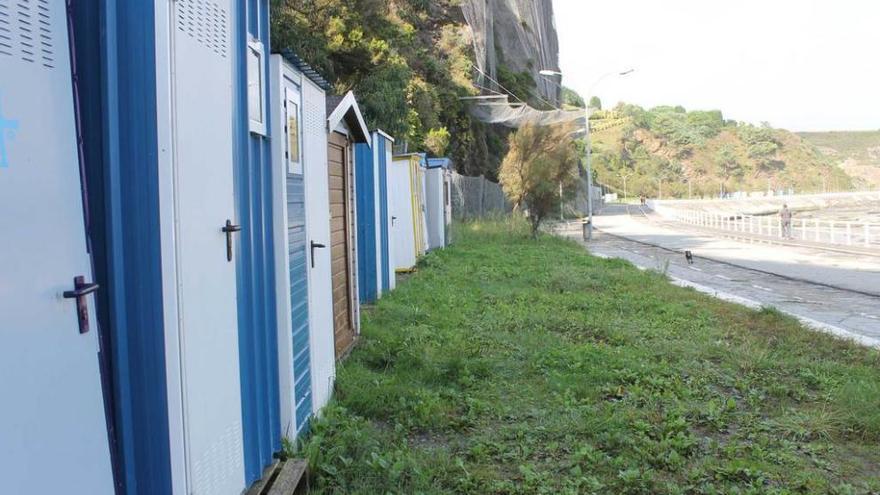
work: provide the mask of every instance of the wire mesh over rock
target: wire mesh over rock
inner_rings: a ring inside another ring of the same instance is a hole
[[[540,75],[542,69],[556,70],[558,66],[558,38],[553,19],[552,0],[463,0],[461,6],[466,21],[472,32],[472,40],[475,53],[475,83],[482,91],[501,96],[504,92],[517,101],[512,102],[502,97],[488,100],[471,100],[470,113],[481,122],[518,128],[528,124],[542,126],[574,122],[583,127],[583,112],[562,110],[538,110],[526,103],[533,99],[551,107],[559,107],[561,88],[557,82]],[[534,79],[535,91],[531,94],[513,94],[498,81],[499,64],[503,64],[509,71],[529,74]]]
[[[477,83],[483,87],[492,87],[494,83],[485,76],[498,79],[498,53],[504,58],[501,62],[511,70],[517,72],[527,71],[533,75],[538,93],[552,104],[558,106],[560,89],[555,82],[542,77],[537,73],[542,69],[557,69],[559,46],[558,37],[554,22],[552,0],[462,0],[461,6],[465,19],[473,33],[473,40],[477,67],[482,74],[477,76]]]

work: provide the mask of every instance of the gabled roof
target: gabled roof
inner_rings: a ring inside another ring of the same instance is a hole
[[[354,141],[360,143],[365,143],[370,145],[370,134],[359,108],[354,93],[350,91],[343,96],[328,95],[326,100],[328,119],[328,129],[332,131],[342,122],[345,122]]]
[[[395,139],[387,133],[381,129],[376,128],[372,132],[384,137],[388,140],[393,143],[395,142]]]
[[[286,49],[279,52],[282,56],[287,61],[306,77],[326,92],[331,90],[332,88],[331,84],[315,69],[299,57],[296,53],[289,49]]]

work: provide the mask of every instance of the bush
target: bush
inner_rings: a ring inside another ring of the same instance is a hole
[[[541,126],[527,125],[509,136],[509,150],[500,168],[499,178],[504,191],[516,210],[528,207],[532,236],[536,236],[541,223],[546,217],[556,210],[561,202],[574,196],[578,182],[576,146],[572,134],[571,125]]]

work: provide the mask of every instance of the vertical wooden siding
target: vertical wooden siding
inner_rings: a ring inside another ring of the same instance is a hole
[[[337,358],[342,357],[354,343],[355,333],[353,321],[351,274],[350,220],[352,213],[350,197],[350,179],[346,165],[349,159],[347,137],[334,132],[329,135],[328,146],[328,165],[331,223],[331,256],[335,349]]]

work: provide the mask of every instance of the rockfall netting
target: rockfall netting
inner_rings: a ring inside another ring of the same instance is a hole
[[[559,88],[554,81],[542,77],[537,73],[542,69],[558,70],[559,43],[554,20],[552,0],[462,0],[461,7],[466,21],[472,32],[477,67],[481,73],[476,77],[479,86],[491,88],[496,84],[488,78],[497,79],[498,53],[502,55],[504,65],[514,72],[533,72],[539,95],[557,106],[559,101]],[[527,95],[517,95],[523,98]]]
[[[538,110],[529,106],[520,104],[510,104],[507,100],[499,99],[484,102],[475,99],[470,107],[471,114],[481,122],[493,124],[498,124],[513,128],[518,128],[528,124],[539,126],[545,126],[573,122],[579,127],[583,127],[585,123],[585,112],[581,110],[551,110],[547,111]]]
[[[518,101],[511,102],[503,98],[484,100],[472,100],[470,107],[473,116],[484,123],[498,124],[517,129],[527,124],[538,125],[550,125],[575,121],[582,126],[584,118],[583,111],[551,110],[538,110],[523,102],[535,99],[540,100],[550,107],[559,107],[561,88],[555,78],[550,79],[539,74],[542,69],[558,70],[558,38],[553,17],[552,0],[463,0],[461,6],[466,21],[472,32],[472,40],[475,53],[476,85],[484,92],[496,95],[508,94]],[[508,70],[518,73],[527,71],[535,79],[536,89],[532,94],[513,95],[498,82],[498,53],[503,58],[502,62]]]

